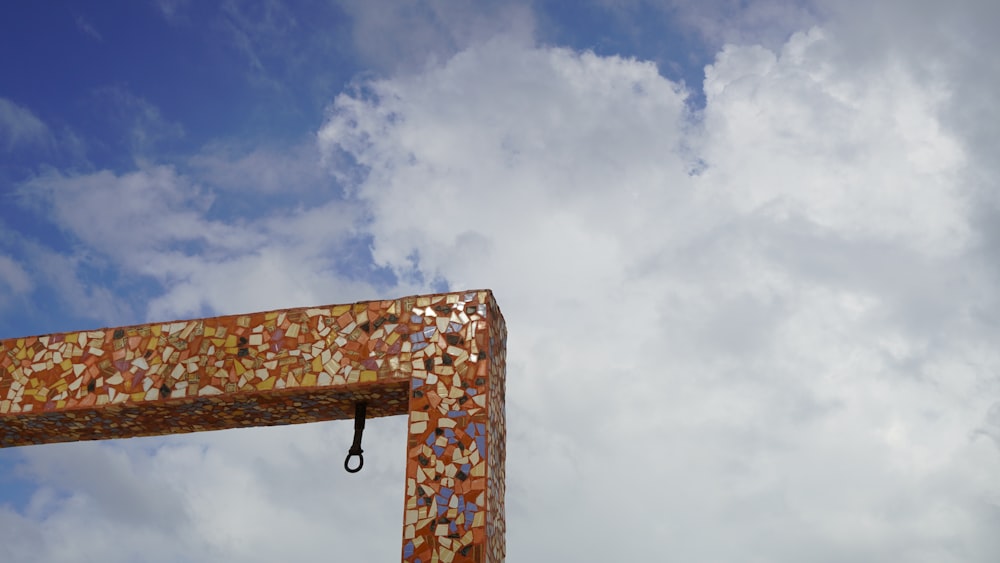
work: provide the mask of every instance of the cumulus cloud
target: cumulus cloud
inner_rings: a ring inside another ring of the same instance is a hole
[[[375,259],[402,274],[415,269],[459,286],[491,286],[498,292],[510,325],[510,554],[613,560],[621,547],[603,537],[579,538],[599,514],[609,537],[630,537],[629,558],[657,552],[664,541],[684,560],[736,559],[748,553],[767,560],[923,558],[987,561],[996,553],[980,498],[996,497],[996,452],[971,436],[992,405],[977,389],[997,389],[992,325],[969,318],[978,298],[991,292],[982,264],[970,250],[975,228],[961,178],[970,164],[959,140],[940,123],[949,92],[894,59],[870,74],[836,66],[837,40],[818,29],[797,34],[777,53],[760,46],[727,46],[706,71],[706,107],[698,117],[686,114],[683,91],[647,64],[497,40],[468,50],[423,75],[369,82],[364,96],[341,94],[318,139],[330,154],[346,154],[370,172],[354,191],[370,208]],[[541,535],[538,504],[562,509]]]
[[[873,74],[861,73],[846,76],[829,67],[825,59],[832,47],[819,30],[794,36],[778,56],[762,48],[725,48],[706,74],[705,93],[710,106],[706,112],[706,146],[703,154],[708,164],[706,181],[726,189],[725,198],[746,212],[765,209],[777,215],[801,214],[819,226],[844,234],[891,241],[927,252],[952,252],[968,244],[968,210],[958,175],[963,171],[963,153],[957,139],[942,128],[938,115],[948,96],[943,83],[921,82],[894,64]],[[753,178],[753,183],[734,181],[740,177]],[[729,177],[715,179],[716,171]]]

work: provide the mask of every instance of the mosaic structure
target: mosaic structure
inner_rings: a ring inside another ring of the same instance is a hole
[[[402,561],[411,562],[498,562],[504,560],[505,426],[505,322],[490,290],[481,290],[287,310],[0,340],[0,447],[59,442],[143,436],[354,418],[356,403],[365,402],[368,417],[409,415],[403,532]]]

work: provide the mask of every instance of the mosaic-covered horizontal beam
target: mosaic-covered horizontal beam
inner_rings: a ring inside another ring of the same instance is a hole
[[[403,538],[403,561],[502,561],[504,556],[504,383],[506,326],[491,292],[482,290],[200,319],[0,340],[0,447],[59,442],[157,435],[253,426],[292,424],[354,417],[354,404],[365,402],[368,417],[409,414],[408,453]]]

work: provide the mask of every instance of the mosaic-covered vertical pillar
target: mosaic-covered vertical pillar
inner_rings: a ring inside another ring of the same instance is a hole
[[[502,315],[488,291],[464,295],[461,302],[450,303],[442,297],[418,298],[411,306],[411,323],[422,323],[427,327],[421,335],[411,335],[415,345],[411,379],[408,449],[403,540],[403,560],[409,562],[498,562],[504,560],[505,424],[504,394],[506,329]]]

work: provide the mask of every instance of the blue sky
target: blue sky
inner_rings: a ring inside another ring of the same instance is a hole
[[[995,93],[1000,71],[993,61],[998,5],[987,1],[937,2],[600,0],[577,2],[152,0],[141,2],[14,2],[1,9],[0,56],[0,338],[463,288],[492,287],[508,321],[508,552],[512,561],[996,561],[1000,553],[1000,355],[996,354],[1000,241]],[[398,558],[403,422],[390,419],[370,422],[365,471],[353,477],[338,471],[352,429],[338,423],[0,450],[0,561],[321,561],[333,551],[355,561]]]

